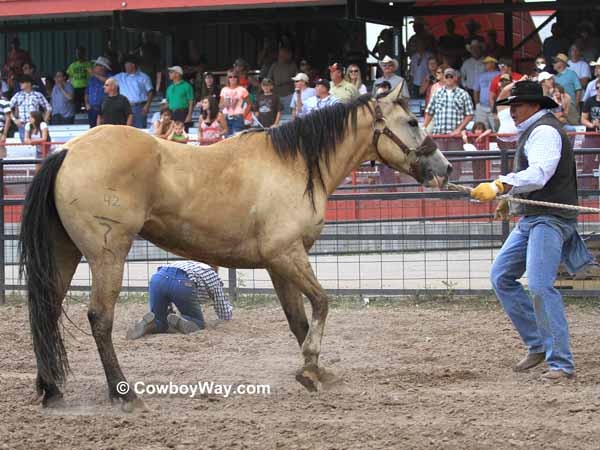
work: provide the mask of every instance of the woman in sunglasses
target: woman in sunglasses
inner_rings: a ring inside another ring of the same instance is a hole
[[[222,88],[220,95],[220,106],[226,118],[228,130],[227,137],[244,130],[244,118],[248,113],[251,107],[248,91],[243,87],[239,85],[239,76],[235,71],[230,70],[227,75],[227,86]]]
[[[348,68],[346,73],[345,80],[354,85],[359,92],[360,95],[363,95],[367,93],[367,88],[362,82],[361,72],[359,66],[355,64],[351,64]]]

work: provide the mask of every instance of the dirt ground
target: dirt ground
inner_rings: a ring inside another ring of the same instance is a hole
[[[195,335],[155,335],[131,342],[124,339],[127,326],[145,312],[145,304],[128,301],[118,305],[113,335],[121,365],[129,381],[189,383],[212,381],[219,383],[270,384],[271,395],[219,396],[143,396],[148,410],[128,414],[108,401],[105,379],[93,339],[66,324],[73,335],[66,338],[73,373],[64,389],[66,407],[46,410],[32,398],[35,369],[30,343],[26,306],[14,302],[0,308],[0,450],[113,450],[358,449],[574,449],[600,449],[600,304],[570,303],[568,309],[578,373],[577,380],[551,384],[538,381],[542,367],[525,374],[512,373],[511,365],[525,353],[511,325],[495,302],[472,299],[435,302],[411,299],[397,301],[396,306],[380,306],[374,301],[367,309],[355,303],[337,305],[330,311],[322,352],[322,364],[343,380],[318,394],[306,392],[293,378],[301,356],[278,304],[269,302],[257,307],[237,307],[233,322]],[[74,302],[67,307],[70,318],[87,332],[86,305]]]

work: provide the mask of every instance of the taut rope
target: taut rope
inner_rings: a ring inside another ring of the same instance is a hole
[[[590,213],[600,213],[600,208],[582,207],[583,206],[564,204],[532,200],[524,199],[512,196],[508,194],[497,196],[498,201],[505,199],[511,202],[526,204],[537,206],[548,207],[572,210]],[[461,192],[470,194],[473,188],[452,183],[448,183],[447,188],[448,190]]]

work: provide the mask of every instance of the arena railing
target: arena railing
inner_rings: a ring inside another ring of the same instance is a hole
[[[461,193],[431,190],[418,185],[414,180],[378,164],[374,167],[365,164],[351,174],[329,199],[325,229],[311,252],[311,261],[320,280],[331,292],[356,295],[393,295],[451,291],[461,294],[478,294],[490,291],[487,269],[493,260],[493,256],[509,232],[513,223],[493,221],[494,203],[476,203]],[[26,158],[4,160],[0,162],[3,213],[0,217],[3,232],[0,256],[4,270],[0,270],[0,283],[2,300],[6,291],[16,291],[25,289],[16,276],[16,247],[22,204],[27,185],[41,160]],[[509,171],[514,153],[510,145],[494,150],[489,150],[497,136],[491,135],[483,151],[462,151],[462,141],[456,138],[436,137],[440,147],[452,149],[444,152],[456,168],[452,181],[465,185],[471,185],[494,178]],[[579,171],[580,204],[597,207],[600,194],[598,187],[600,143],[600,133],[573,133],[572,137]],[[123,290],[127,292],[143,292],[147,290],[147,282],[158,262],[177,258],[140,239],[135,242],[129,257]],[[273,289],[264,272],[229,269],[223,276],[231,296],[241,293],[272,293]],[[596,240],[594,233],[600,230],[600,217],[595,214],[583,214],[581,218],[581,231],[592,241]],[[571,286],[571,295],[599,295],[598,287],[590,282],[588,286]],[[74,282],[73,291],[88,291],[90,277],[83,260],[83,275]],[[205,143],[196,141],[191,146]],[[61,144],[53,142],[46,146]]]

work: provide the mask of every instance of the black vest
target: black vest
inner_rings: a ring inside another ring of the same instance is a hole
[[[525,143],[534,129],[539,126],[546,125],[553,127],[560,133],[562,144],[561,156],[556,170],[554,174],[542,189],[524,194],[515,194],[516,197],[539,201],[578,205],[578,198],[576,174],[576,165],[572,145],[561,124],[552,114],[546,114],[524,131],[519,138],[514,160],[513,172],[518,172],[528,168],[528,163],[525,153]],[[577,211],[539,206],[528,205],[511,202],[511,214],[519,216],[552,215],[568,219],[573,219],[577,217]]]

